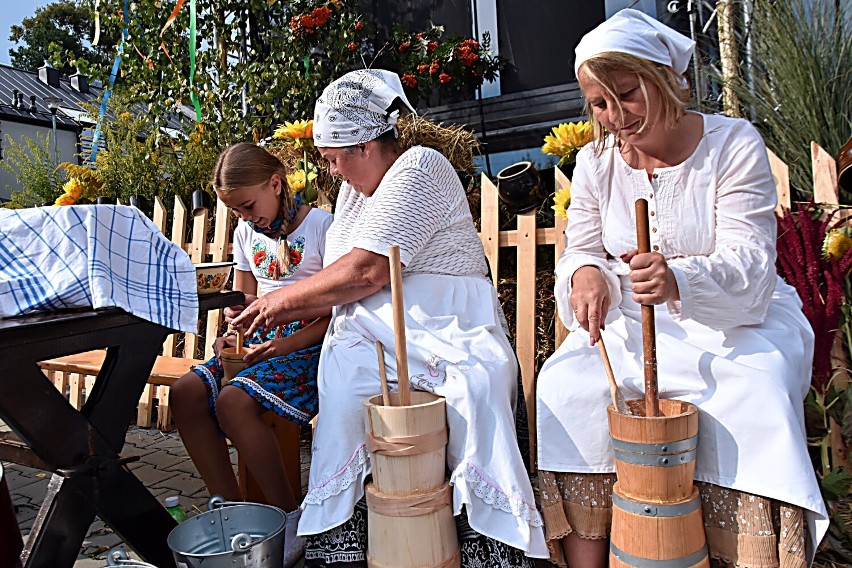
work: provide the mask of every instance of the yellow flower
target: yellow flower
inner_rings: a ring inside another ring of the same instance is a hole
[[[306,183],[306,178],[305,171],[301,169],[287,175],[286,179],[292,193],[296,193],[305,189]],[[317,177],[317,173],[310,171],[307,176],[307,181],[314,181]]]
[[[131,117],[131,113],[126,111],[121,113],[120,113],[118,117],[123,120],[129,120]]]
[[[590,121],[583,121],[575,123],[564,123],[552,128],[552,133],[544,137],[544,144],[541,149],[543,153],[559,156],[561,157],[560,165],[573,159],[576,152],[585,145],[592,141],[593,137],[593,128]]]
[[[849,236],[849,230],[845,229],[836,229],[827,233],[824,240],[822,249],[823,259],[835,261],[841,259],[844,255],[852,246],[852,237]]]
[[[570,202],[571,194],[571,185],[569,184],[557,191],[554,197],[554,204],[552,208],[557,216],[567,219],[567,208]]]
[[[79,179],[75,177],[70,177],[63,186],[63,192],[71,197],[75,200],[79,198],[82,194],[83,190],[83,183]]]
[[[276,129],[273,135],[274,139],[292,139],[297,147],[302,147],[302,145],[309,146],[313,146],[313,120],[300,120],[302,121],[289,122],[287,121]]]
[[[68,194],[64,193],[58,197],[55,201],[54,205],[59,206],[72,205],[77,201],[73,197]]]

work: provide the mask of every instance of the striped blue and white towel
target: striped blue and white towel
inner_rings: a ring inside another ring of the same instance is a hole
[[[169,241],[155,225],[135,208],[127,206],[57,206],[14,210],[0,209],[0,318],[81,307],[118,307],[139,317],[171,329],[197,333],[198,301],[194,267],[190,258],[181,248]]]

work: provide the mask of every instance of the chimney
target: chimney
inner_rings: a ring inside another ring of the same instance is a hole
[[[23,100],[24,98],[24,94],[19,92],[17,95],[17,101],[15,105],[16,108],[24,108],[24,104]]]
[[[13,96],[11,102],[11,106],[13,107],[17,107],[18,101],[18,91],[17,89],[13,89]]]
[[[36,102],[36,96],[31,94],[30,99],[30,105],[29,112],[34,113],[37,111]]]
[[[89,94],[89,86],[87,76],[78,71],[70,76],[70,80],[71,88],[76,91],[80,93]]]
[[[53,68],[47,61],[46,63],[38,69],[38,75],[41,82],[53,87],[59,87],[60,85],[59,79],[60,75],[59,69]]]

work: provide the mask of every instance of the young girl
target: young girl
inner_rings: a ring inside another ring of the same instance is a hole
[[[216,356],[179,379],[171,389],[171,402],[175,423],[190,455],[211,494],[218,494],[230,501],[242,500],[224,436],[230,439],[256,480],[267,502],[288,512],[284,565],[288,566],[301,555],[305,542],[294,533],[301,511],[289,485],[274,434],[259,416],[269,410],[300,425],[306,424],[317,412],[317,370],[321,343],[329,321],[327,313],[311,321],[295,321],[275,328],[261,329],[245,339],[247,367],[220,389],[223,372],[218,356],[224,346],[235,346],[235,337],[230,332],[217,339],[214,347]],[[261,147],[246,142],[228,147],[219,157],[213,171],[212,181],[218,197],[241,219],[234,233],[235,289],[246,294],[246,305],[224,310],[227,323],[257,298],[256,291],[266,294],[312,275],[322,268],[326,231],[333,220],[331,214],[304,204],[289,192],[282,163]]]

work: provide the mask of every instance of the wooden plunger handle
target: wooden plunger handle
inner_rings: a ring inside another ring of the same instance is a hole
[[[645,403],[646,416],[651,417],[659,416],[656,355],[655,313],[653,305],[643,305],[641,309],[644,357]],[[648,214],[648,201],[640,197],[635,204],[638,251],[640,253],[650,253],[650,236]]]
[[[401,406],[410,406],[410,389],[408,379],[407,351],[405,331],[405,313],[403,300],[401,267],[399,245],[390,245],[389,250],[390,272],[390,279],[396,355],[396,363]]]
[[[378,360],[379,372],[383,402],[383,405],[388,406],[392,405],[390,400],[389,391],[386,374],[383,345],[380,341],[376,341],[376,345]]]
[[[235,346],[235,353],[238,354],[242,353],[244,337],[242,329],[238,329],[236,333]]]

